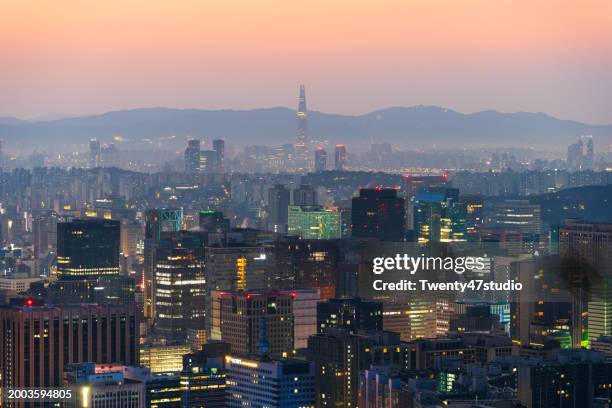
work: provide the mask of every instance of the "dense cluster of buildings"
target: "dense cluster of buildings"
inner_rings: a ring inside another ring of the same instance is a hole
[[[572,170],[462,172],[406,175],[354,171],[345,145],[336,145],[331,165],[324,143],[308,140],[305,89],[300,90],[296,144],[275,152],[280,170],[289,163],[301,172],[245,174],[231,171],[223,139],[213,140],[211,150],[203,150],[199,139],[188,140],[182,171],[145,174],[111,168],[113,150],[92,140],[90,169],[20,168],[0,174],[0,386],[5,387],[62,387],[76,390],[71,406],[164,407],[332,407],[336,408],[465,407],[610,407],[612,394],[612,224],[604,203],[598,208],[593,202],[606,200],[606,195],[576,199],[564,211],[583,215],[582,219],[558,219],[555,205],[569,205],[552,197],[535,201],[532,196],[552,191],[561,196],[567,187],[612,185],[611,172],[593,171],[593,140],[584,138],[568,152]],[[487,267],[465,270],[461,279],[522,283],[521,291],[372,292],[372,258],[405,253],[482,257]],[[369,159],[383,163],[393,152],[389,144],[375,143]],[[496,157],[494,162],[512,163],[511,157]],[[260,151],[247,149],[255,162]]]

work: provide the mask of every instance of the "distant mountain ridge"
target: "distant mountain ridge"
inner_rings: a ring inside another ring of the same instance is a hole
[[[435,144],[439,147],[457,147],[475,144],[490,146],[524,146],[544,147],[566,145],[582,134],[592,134],[600,146],[612,142],[612,125],[591,125],[575,121],[558,119],[542,113],[502,113],[490,110],[467,114],[435,106],[416,106],[412,107],[393,107],[355,116],[309,111],[308,134],[310,139],[351,144],[366,143],[372,140],[391,143],[403,147],[427,147]],[[225,138],[231,145],[273,145],[294,142],[296,128],[296,112],[288,108],[267,108],[248,110],[214,110],[159,108],[145,108],[107,112],[103,114],[38,121],[25,121],[14,118],[0,118],[0,137],[7,145],[26,147],[35,145],[37,149],[52,148],[67,144],[86,144],[92,137],[106,142],[118,135],[131,142],[140,144],[144,139],[159,140],[170,148],[181,148],[188,136],[204,139]]]

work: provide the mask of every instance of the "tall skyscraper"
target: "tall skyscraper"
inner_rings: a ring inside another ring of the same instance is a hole
[[[405,237],[405,216],[404,199],[399,197],[396,190],[392,188],[368,188],[359,190],[360,196],[352,198],[352,236],[355,238],[375,238],[388,241],[403,241]]]
[[[268,349],[270,354],[287,357],[291,355],[293,350],[294,333],[293,310],[293,298],[291,294],[261,292],[224,292],[220,294],[220,306],[221,340],[228,343],[233,354],[245,356],[258,354],[260,345],[260,337],[264,324],[267,332]],[[264,318],[265,323],[261,323]]]
[[[64,367],[71,363],[89,362],[102,363],[119,363],[127,365],[136,365],[138,349],[138,327],[137,314],[134,305],[106,306],[95,304],[83,304],[72,306],[45,305],[41,300],[33,298],[13,299],[12,304],[0,307],[0,385],[4,387],[49,387],[62,385]]]
[[[308,149],[307,142],[308,144],[307,129],[307,108],[305,90],[304,85],[300,85],[299,92],[299,97],[297,115],[297,134],[295,146],[295,153],[298,160],[306,160]]]
[[[185,172],[189,174],[198,174],[200,165],[200,154],[201,144],[199,139],[192,139],[188,141],[187,149],[186,147],[184,155],[185,168]]]
[[[140,278],[140,284],[143,288],[144,302],[144,317],[151,318],[155,315],[154,311],[153,294],[153,281],[155,270],[156,251],[162,240],[162,234],[165,232],[176,232],[181,230],[183,222],[183,209],[148,209],[145,213],[145,232],[144,251],[143,274]]]
[[[101,147],[100,142],[96,139],[92,139],[91,138],[89,148],[90,146],[90,167],[95,168],[100,167],[101,165]]]
[[[320,300],[320,291],[316,288],[312,289],[297,289],[280,292],[286,295],[292,296],[292,309],[294,321],[294,350],[307,349],[308,338],[312,335],[316,334],[317,330],[316,313],[317,305]]]
[[[588,313],[588,341],[592,341],[601,336],[612,336],[612,224],[579,222],[575,220],[568,220],[559,232],[559,254],[568,262],[577,262],[577,270],[584,270],[587,275],[585,278],[592,279],[596,277],[600,277],[592,287],[587,307]],[[585,309],[583,304],[581,309]]]
[[[341,171],[346,169],[347,156],[346,147],[344,144],[337,144],[335,148],[335,160],[334,162],[335,170]]]
[[[290,192],[283,184],[278,184],[268,190],[268,228],[270,231],[283,233],[287,231],[288,215],[288,208],[290,201]]]
[[[155,313],[156,329],[158,333],[170,342],[182,342],[186,340],[188,328],[204,330],[205,326],[205,284],[203,247],[196,245],[190,247],[181,242],[170,248],[158,248],[156,252],[156,264],[153,285],[153,300]]]
[[[214,139],[213,142],[213,150],[215,151],[216,155],[215,154],[216,173],[221,174],[225,173],[225,141],[222,139]]]
[[[318,147],[315,151],[315,172],[321,172],[326,170],[327,168],[327,153],[325,149],[321,147]]]
[[[466,205],[459,201],[459,190],[451,188],[433,188],[424,190],[416,194],[412,203],[413,209],[413,227],[416,240],[421,243],[434,242],[461,242],[467,240],[467,214]]]
[[[216,163],[217,156],[217,152],[213,150],[201,150],[199,157],[199,173],[203,175],[211,175],[216,173],[217,169],[217,161]]]
[[[60,222],[57,226],[57,273],[61,279],[89,279],[98,277],[102,275],[118,275],[120,268],[119,264],[120,242],[120,222],[113,220],[91,219],[78,219],[68,222]]]

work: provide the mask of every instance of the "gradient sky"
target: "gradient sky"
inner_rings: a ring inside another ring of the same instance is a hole
[[[554,1],[528,0],[309,0],[301,1],[235,0],[208,1],[154,0],[81,1],[59,0],[0,1],[0,116],[32,117],[55,113],[85,114],[128,108],[158,106],[237,109],[276,106],[296,107],[298,84],[306,84],[310,110],[355,114],[391,106],[438,105],[465,112],[492,109],[503,111],[541,111],[563,118],[596,123],[612,123],[612,0]]]

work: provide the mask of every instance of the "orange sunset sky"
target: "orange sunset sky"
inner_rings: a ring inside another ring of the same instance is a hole
[[[402,0],[355,1],[335,0],[279,1],[239,0],[211,1],[111,0],[107,1],[33,0],[0,0],[0,116],[36,117],[49,114],[87,114],[127,108],[157,106],[234,109],[296,105],[298,83],[306,84],[310,110],[356,114],[391,106],[438,105],[465,112],[492,109],[503,111],[542,111],[559,117],[595,123],[612,123],[612,1],[468,0]]]

